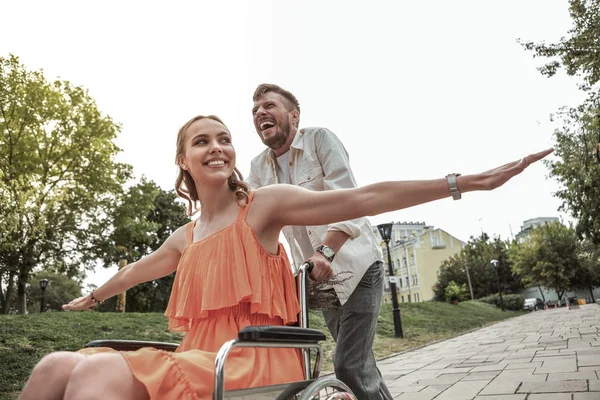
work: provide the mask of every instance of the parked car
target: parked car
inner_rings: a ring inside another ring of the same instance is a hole
[[[525,310],[532,311],[536,311],[542,309],[544,309],[544,303],[541,299],[537,298],[530,298],[524,300],[523,309]]]

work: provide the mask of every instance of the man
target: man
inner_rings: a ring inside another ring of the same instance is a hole
[[[322,281],[345,272],[333,287],[326,287],[337,299],[333,308],[323,310],[323,315],[336,344],[333,359],[336,376],[350,387],[360,400],[369,399],[392,399],[377,367],[372,350],[377,320],[382,298],[384,274],[381,249],[368,221],[361,218],[327,226],[285,227],[283,231],[292,253],[292,257],[296,266],[306,260],[312,261],[315,266],[310,276],[314,281]],[[286,183],[301,186],[311,190],[330,190],[356,187],[347,152],[339,139],[330,131],[324,128],[307,128],[298,130],[300,113],[299,103],[293,94],[276,85],[264,84],[258,86],[253,96],[254,104],[252,112],[256,131],[267,148],[252,161],[248,182],[253,189],[277,183]]]

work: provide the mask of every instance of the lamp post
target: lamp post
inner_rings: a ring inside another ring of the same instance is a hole
[[[45,291],[48,285],[48,281],[49,282],[47,279],[44,279],[40,280],[41,297],[40,312],[42,313],[44,310],[44,297]]]
[[[502,291],[501,289],[498,268],[499,261],[494,259],[490,262],[493,266],[496,274],[498,291],[499,293],[500,302],[502,311],[505,311],[505,309],[502,296]]]
[[[389,242],[391,238],[393,223],[387,223],[385,224],[381,224],[377,226],[379,231],[382,238],[385,242],[387,251],[388,259],[388,263],[390,283],[390,288],[392,296],[393,314],[395,332],[395,336],[402,338],[404,337],[402,329],[401,321],[400,312],[398,305],[398,301],[396,289],[396,278],[393,270],[389,245]]]
[[[474,300],[474,296],[471,282],[470,277],[468,266],[469,265],[465,264],[465,270],[467,277],[469,288],[470,292],[471,300]]]

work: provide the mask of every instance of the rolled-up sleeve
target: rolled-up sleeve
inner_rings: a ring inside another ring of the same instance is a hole
[[[317,153],[324,174],[323,183],[324,190],[331,190],[351,188],[357,187],[349,162],[349,156],[341,141],[337,137],[334,133],[326,129],[322,128],[315,137]],[[351,240],[360,236],[361,232],[360,227],[352,220],[329,224],[328,231],[341,231],[347,234]]]

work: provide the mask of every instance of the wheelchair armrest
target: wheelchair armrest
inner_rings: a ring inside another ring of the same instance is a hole
[[[326,340],[325,334],[319,330],[307,328],[302,328],[290,326],[249,326],[239,331],[238,336],[238,340],[242,342],[270,342],[305,343],[317,343]]]
[[[177,349],[179,345],[174,343],[157,342],[149,341],[120,340],[95,340],[88,343],[84,346],[85,348],[98,347],[106,347],[111,348],[115,350],[122,351],[134,351],[146,347],[152,347],[161,350],[173,352]]]

